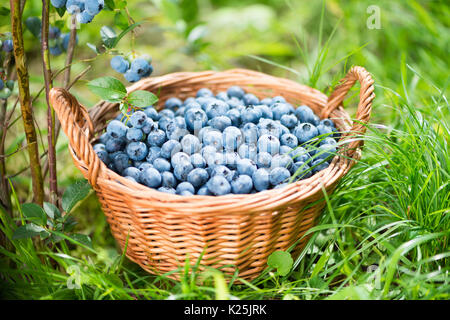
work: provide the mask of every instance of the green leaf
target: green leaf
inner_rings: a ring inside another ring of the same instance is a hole
[[[70,236],[70,238],[92,249],[92,242],[89,236],[81,234],[74,234]]]
[[[77,182],[69,186],[64,193],[62,197],[62,207],[65,212],[69,213],[77,203],[86,197],[91,190],[90,186],[86,180],[78,180]]]
[[[267,261],[268,266],[272,268],[276,268],[279,275],[284,276],[288,274],[291,269],[293,264],[293,260],[290,254],[284,251],[279,250],[274,252],[268,257],[268,263]]]
[[[12,238],[13,240],[20,239],[29,238],[40,235],[42,231],[43,233],[47,232],[45,229],[33,223],[30,223],[23,226],[21,226],[14,231]]]
[[[34,203],[26,203],[22,205],[21,204],[21,208],[25,219],[35,223],[42,226],[46,225],[47,219],[46,213],[44,211],[40,206]]]
[[[100,53],[95,45],[91,43],[87,43],[86,45],[97,54],[101,54]]]
[[[100,29],[100,33],[102,41],[107,48],[114,48],[116,44],[117,36],[116,32],[111,28],[108,26],[104,26]]]
[[[46,202],[44,202],[43,206],[45,212],[50,219],[54,219],[60,217],[61,215],[59,209],[54,205],[50,203]]]
[[[27,28],[36,38],[40,38],[41,36],[41,30],[42,24],[41,19],[40,19],[37,17],[30,17],[26,19],[25,24]]]
[[[10,9],[6,7],[0,7],[0,16],[8,16],[10,13]]]
[[[126,96],[127,92],[125,86],[117,79],[113,77],[101,77],[90,81],[87,85],[90,90],[95,94],[97,94],[101,98],[109,102],[119,102]]]
[[[148,91],[142,90],[139,90],[132,92],[128,95],[127,100],[130,105],[134,107],[144,108],[145,107],[152,105],[158,101],[158,98],[152,93]]]
[[[144,22],[138,22],[129,26],[128,28],[121,32],[115,41],[113,45],[114,48],[122,38],[124,36],[129,32],[131,31],[138,26]]]
[[[127,29],[129,25],[128,21],[126,17],[122,12],[119,11],[115,13],[114,20],[114,24],[118,27],[123,30]]]
[[[104,5],[105,3],[104,10],[109,11],[113,11],[116,7],[114,1],[115,0],[104,0]]]

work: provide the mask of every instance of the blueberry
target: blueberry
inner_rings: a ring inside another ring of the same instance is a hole
[[[206,157],[205,158],[209,167],[212,169],[216,166],[219,165],[225,165],[225,159],[224,154],[217,152],[216,153],[209,155]]]
[[[147,141],[150,147],[161,147],[166,141],[166,135],[164,131],[160,129],[155,129],[148,134]]]
[[[245,107],[243,101],[235,97],[233,97],[229,99],[225,102],[228,104],[230,108],[234,108]]]
[[[333,157],[336,152],[336,146],[331,144],[321,144],[317,149],[315,153],[315,159],[321,159],[325,160],[329,158]]]
[[[281,145],[283,146],[280,146],[280,150],[279,153],[283,155],[286,154],[290,154],[292,152],[293,148],[290,147],[285,145]]]
[[[183,107],[178,108],[175,113],[175,116],[178,117],[183,117],[183,121],[185,122],[184,120],[185,110],[186,112],[186,107],[182,106]]]
[[[295,127],[297,125],[298,121],[297,117],[293,114],[284,114],[281,118],[280,120],[281,124],[285,126],[290,129]]]
[[[258,130],[257,126],[253,123],[246,123],[241,127],[243,134],[245,143],[252,143],[256,144],[258,139]]]
[[[171,188],[175,188],[177,185],[177,181],[175,177],[172,172],[168,171],[165,171],[161,173],[162,182],[162,186],[164,187]]]
[[[232,122],[230,118],[226,116],[219,116],[212,118],[208,123],[211,127],[220,131],[224,131],[224,129],[231,126],[232,124]]]
[[[201,168],[196,168],[189,172],[189,173],[187,177],[187,180],[190,184],[196,188],[198,188],[202,186],[207,182],[209,178],[209,174],[208,173],[205,169]]]
[[[209,190],[206,185],[198,189],[197,194],[198,195],[212,195],[212,194]]]
[[[237,162],[240,158],[240,157],[237,152],[225,152],[224,155],[225,165],[231,169],[235,170],[237,167]]]
[[[217,151],[218,151],[222,150],[223,144],[223,137],[222,133],[217,130],[213,129],[211,129],[207,134],[203,136],[203,144],[204,146],[208,146],[210,145],[215,147]]]
[[[198,108],[189,108],[185,113],[185,120],[187,127],[187,129],[194,133],[195,130],[199,130],[205,126],[208,120],[208,118],[206,114],[202,109]]]
[[[85,9],[89,14],[93,15],[97,15],[104,7],[104,0],[85,0]]]
[[[159,112],[160,117],[166,117],[171,119],[175,118],[175,114],[172,110],[168,109],[164,109]]]
[[[324,119],[320,121],[320,125],[323,125],[329,127],[335,128],[334,122],[330,119]]]
[[[196,154],[192,154],[190,157],[191,162],[195,169],[196,168],[205,168],[206,166],[206,161],[203,156],[199,153],[194,153]]]
[[[186,107],[189,103],[196,102],[195,98],[193,97],[189,97],[185,99],[183,103]]]
[[[182,129],[187,129],[186,120],[185,122],[184,116],[176,116],[174,119],[175,122],[178,127]]]
[[[156,158],[160,158],[161,156],[161,148],[159,147],[150,147],[148,151],[148,155],[147,155],[146,159],[148,163],[153,163],[153,162]]]
[[[131,177],[137,182],[139,181],[141,172],[138,168],[134,167],[129,167],[125,169],[124,170],[122,174],[123,176],[127,176]]]
[[[184,152],[189,155],[199,152],[201,148],[201,144],[199,140],[196,136],[189,134],[188,134],[181,139],[181,144],[183,152]]]
[[[142,128],[145,124],[145,122],[147,118],[146,114],[142,111],[136,111],[131,115],[130,120],[129,119],[131,125],[136,128]]]
[[[94,20],[94,15],[92,15],[85,10],[76,15],[77,21],[82,24],[86,24],[92,22],[93,18]]]
[[[111,138],[106,142],[105,147],[106,147],[106,151],[110,153],[120,151],[124,149],[126,145],[126,140],[123,138]]]
[[[181,139],[185,136],[190,134],[190,132],[186,129],[176,128],[176,130],[171,133],[169,138],[177,141],[181,141]]]
[[[258,153],[257,146],[254,144],[243,143],[238,149],[238,153],[241,158],[245,158],[250,159],[254,161],[256,161],[257,155]]]
[[[275,138],[280,138],[282,132],[282,128],[281,124],[280,124],[275,121],[270,119],[267,119],[261,118],[257,126],[258,134],[259,138],[263,135],[267,134],[277,137]]]
[[[182,182],[177,186],[176,191],[176,193],[180,195],[185,191],[187,191],[191,193],[191,195],[195,193],[195,189],[193,185],[189,182]]]
[[[245,92],[241,87],[237,86],[232,86],[227,89],[227,94],[230,98],[233,97],[238,98],[236,99],[241,99],[244,97],[245,93]]]
[[[199,97],[212,97],[214,96],[211,90],[210,90],[206,88],[201,88],[201,89],[197,91],[196,97],[198,98]]]
[[[126,177],[126,179],[134,182],[138,182],[135,178],[131,176],[123,175],[125,179]]]
[[[300,123],[310,123],[314,124],[315,122],[315,115],[312,109],[309,107],[305,105],[302,105],[297,108],[294,112]]]
[[[301,123],[294,129],[294,133],[297,138],[299,143],[302,144],[307,142],[312,139],[318,135],[318,131],[316,127],[312,124],[308,123]]]
[[[223,147],[228,151],[234,151],[238,149],[241,144],[242,144],[244,139],[241,130],[236,127],[232,126],[228,126],[230,127],[225,128],[223,132]]]
[[[232,126],[239,127],[241,124],[241,113],[236,109],[230,109],[226,114],[227,117],[230,118]]]
[[[311,175],[310,169],[309,165],[301,161],[297,161],[299,162],[295,162],[290,169],[291,175],[297,180],[309,178]]]
[[[136,58],[131,62],[130,69],[132,71],[136,74],[141,77],[145,76],[149,71],[150,69],[150,65],[148,61],[142,58]]]
[[[137,73],[130,69],[128,69],[124,74],[125,79],[130,82],[136,82],[140,80],[141,78]]]
[[[158,127],[157,121],[156,124],[151,118],[147,117],[142,128],[143,133],[148,134],[152,131],[157,129]]]
[[[56,8],[61,8],[65,6],[66,4],[66,0],[51,0],[51,4]]]
[[[140,181],[147,186],[153,188],[158,188],[161,184],[162,180],[160,172],[154,168],[148,168],[141,172],[140,177]]]
[[[165,104],[165,108],[172,109],[170,110],[175,110],[181,107],[182,103],[183,104],[181,100],[175,97],[172,97],[167,100],[166,100]]]
[[[106,150],[106,148],[105,144],[101,143],[98,143],[93,146],[94,151],[103,150],[107,151]]]
[[[272,157],[270,153],[266,152],[259,152],[256,159],[257,166],[260,168],[270,168],[272,160]]]
[[[97,149],[99,150],[94,149],[94,150],[101,161],[107,165],[109,164],[110,160],[108,152],[107,153],[106,149]]]
[[[216,175],[211,178],[207,183],[207,187],[209,191],[213,194],[217,196],[228,194],[230,193],[231,189],[230,183],[226,180],[226,178],[220,175]]]
[[[117,120],[113,120],[108,123],[106,131],[110,134],[111,137],[116,138],[125,138],[128,128],[121,122]]]
[[[257,191],[261,191],[266,190],[269,188],[270,184],[269,172],[265,169],[264,168],[260,168],[253,173],[252,178],[254,186]]]
[[[177,122],[175,119],[175,118],[168,121],[165,127],[166,135],[168,139],[178,140],[178,138],[180,135],[179,131],[183,129],[179,127]]]
[[[102,134],[99,138],[99,142],[106,145],[106,142],[110,139],[112,138],[109,133],[106,132]]]
[[[251,93],[246,93],[243,98],[244,104],[248,106],[251,105],[255,105],[259,104],[259,100],[255,95]]]
[[[65,51],[67,51],[70,40],[70,33],[66,33],[61,35],[62,41],[62,45]],[[76,43],[78,43],[78,35],[76,35],[75,42]]]
[[[223,92],[219,92],[216,96],[216,98],[225,102],[229,99],[229,97],[226,92],[222,91]]]
[[[286,101],[284,97],[280,96],[276,96],[272,98],[270,104],[271,105],[278,103],[286,103]]]
[[[201,107],[202,110],[206,111],[206,108],[209,103],[218,100],[210,96],[204,96],[206,97],[201,96],[203,97],[197,97],[195,100]]]
[[[131,166],[131,162],[130,159],[127,154],[123,153],[119,153],[121,154],[116,155],[113,160],[114,166],[117,172],[120,174],[127,168]]]
[[[161,157],[168,159],[169,159],[176,153],[180,152],[182,149],[180,142],[176,141],[178,140],[169,140],[164,143],[161,148]]]
[[[174,188],[162,186],[163,187],[159,187],[157,190],[161,192],[172,194],[176,194],[176,190]]]
[[[147,162],[143,162],[137,167],[141,172],[148,168],[154,168],[154,167],[151,163]]]
[[[252,160],[250,159],[244,158],[237,161],[237,170],[240,175],[247,175],[252,176],[253,174],[257,169],[256,163]]]
[[[326,137],[326,138],[320,141],[320,145],[327,144],[334,145],[338,144],[337,143],[335,139],[330,137]]]
[[[267,152],[271,154],[272,155],[279,153],[280,143],[277,137],[267,134],[263,134],[258,140],[257,146],[258,148],[258,152]]]
[[[247,123],[251,122],[256,124],[256,122],[257,124],[262,116],[262,112],[261,109],[256,107],[252,105],[248,105],[241,113],[241,118],[243,123]]]
[[[130,142],[127,147],[126,150],[127,154],[130,158],[131,159],[137,161],[141,161],[146,158],[146,157],[148,153],[148,148],[146,144],[142,142]]]
[[[323,138],[327,136],[332,136],[333,132],[333,127],[324,125],[322,124],[320,124],[317,126],[318,134],[323,137],[320,138]]]
[[[186,111],[190,109],[196,108],[198,109],[202,109],[202,106],[194,99],[193,101],[189,101],[189,102],[184,104],[184,107]]]
[[[284,155],[280,154],[276,154],[278,155],[273,156],[271,163],[271,169],[279,167],[290,169],[290,168],[292,165],[293,161],[291,157],[285,154]]]
[[[141,129],[134,128],[130,128],[127,132],[127,140],[130,141],[136,142],[140,141],[144,138],[144,134]]]
[[[227,181],[231,182],[235,173],[235,172],[231,170],[227,167],[225,165],[219,164],[221,165],[217,165],[212,168],[211,169],[211,177],[216,175],[220,175],[224,176],[227,180]]]
[[[155,169],[157,169],[160,173],[171,170],[171,166],[170,162],[163,158],[158,158],[153,161],[153,165]]]
[[[154,107],[150,106],[144,109],[144,113],[145,113],[147,117],[154,121],[160,120],[159,119],[160,117],[158,113]]]
[[[291,148],[296,148],[298,145],[298,140],[296,136],[292,134],[288,133],[285,134],[280,137],[280,144],[283,146],[287,146]]]
[[[180,192],[179,195],[184,196],[192,196],[193,194],[193,193],[187,190],[184,190]]]
[[[208,162],[208,158],[212,156],[214,156],[217,151],[215,147],[216,146],[210,145],[206,145],[201,149],[200,153],[203,158]]]
[[[129,68],[129,62],[121,56],[117,55],[112,58],[110,62],[111,68],[120,73],[125,73]]]
[[[285,115],[289,114],[290,110],[290,108],[288,104],[284,103],[276,103],[271,106],[271,109],[273,113],[273,119],[275,120],[279,120],[281,119],[283,115]]]
[[[78,13],[82,12],[84,9],[84,1],[82,0],[67,0],[66,3],[66,9],[68,13],[72,15]]]
[[[294,161],[295,162],[301,161],[302,162],[308,162],[310,158],[309,154],[308,154],[307,150],[302,147],[299,146],[291,151],[290,155],[291,157]]]
[[[314,174],[329,167],[329,163],[321,159],[317,159],[313,161],[312,160],[311,166]]]
[[[266,105],[265,104],[261,104],[254,107],[260,110],[262,114],[262,118],[269,119],[273,119],[273,113],[271,109]]]
[[[60,37],[61,35],[61,30],[57,27],[53,26],[49,26],[49,31],[48,35],[49,39],[56,39]]]
[[[190,156],[187,154],[183,152],[176,152],[171,158],[171,163],[172,167],[174,167],[181,164],[185,162],[190,162]]]
[[[286,181],[291,175],[288,169],[280,167],[276,167],[271,170],[269,176],[270,183],[274,186],[278,185]]]
[[[219,100],[215,99],[217,100],[210,101],[206,106],[206,113],[209,119],[211,119],[218,116],[227,115],[225,114],[229,111],[229,107],[228,104],[223,101]]]
[[[186,181],[187,179],[188,174],[193,170],[193,165],[189,162],[191,161],[181,161],[181,163],[176,164],[174,167],[174,174],[176,178],[180,181]]]
[[[264,105],[270,106],[272,103],[272,98],[268,98],[270,97],[266,98],[265,98],[260,101],[261,104]]]
[[[49,53],[54,56],[58,56],[63,53],[62,52],[61,47],[59,45],[55,45],[57,46],[49,47]]]

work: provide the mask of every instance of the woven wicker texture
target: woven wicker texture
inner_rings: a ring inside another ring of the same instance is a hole
[[[112,233],[123,250],[128,240],[126,255],[150,273],[162,274],[182,267],[188,254],[192,265],[202,255],[201,265],[214,267],[232,275],[238,269],[239,277],[249,280],[254,279],[266,268],[268,256],[275,250],[285,250],[293,246],[292,254],[295,260],[310,237],[305,234],[315,223],[325,204],[323,190],[331,194],[337,184],[360,156],[360,148],[364,142],[359,138],[365,131],[364,125],[369,121],[374,93],[373,81],[369,73],[362,67],[353,67],[329,97],[319,91],[292,81],[248,70],[236,69],[220,72],[185,72],[144,79],[127,88],[129,92],[136,90],[149,90],[159,96],[158,109],[163,106],[166,99],[172,96],[183,98],[194,96],[198,89],[206,87],[216,92],[225,90],[232,85],[238,85],[260,98],[282,95],[293,105],[308,104],[317,114],[333,119],[339,131],[344,132],[340,141],[348,141],[338,152],[343,156],[335,156],[329,167],[306,179],[290,184],[283,188],[264,191],[253,194],[216,196],[183,196],[166,194],[129,180],[108,169],[95,153],[91,144],[106,126],[107,122],[118,114],[118,104],[101,102],[88,111],[69,93],[60,87],[52,89],[50,95],[52,105],[70,142],[69,148],[75,164],[89,181],[96,192],[111,228]],[[354,124],[342,106],[342,101],[357,80],[361,85],[359,106]],[[179,279],[179,272],[173,272],[168,276]]]

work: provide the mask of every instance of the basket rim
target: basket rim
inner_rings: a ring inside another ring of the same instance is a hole
[[[232,200],[234,201],[254,198],[256,194],[264,196],[274,196],[298,189],[304,186],[313,184],[315,182],[327,189],[346,174],[351,164],[346,161],[342,162],[342,156],[336,155],[328,167],[316,173],[308,178],[293,182],[283,187],[277,189],[273,188],[252,194],[230,194],[218,196],[210,195],[192,195],[188,197],[175,194],[168,194],[127,179],[108,168],[102,161],[100,164],[103,171],[107,173],[106,177],[98,176],[98,182],[104,181],[117,182],[117,187],[129,190],[135,196],[145,197],[147,195],[153,198],[163,195],[166,201],[175,200],[179,201],[196,199],[197,200]],[[321,96],[324,108],[327,101],[327,96],[319,90],[310,87],[285,78],[281,78],[250,70],[244,69],[232,69],[224,71],[175,72],[157,77],[147,78],[133,84],[127,88],[128,93],[142,87],[145,82],[161,82],[166,79],[182,79],[186,76],[205,76],[221,74],[237,74],[248,79],[257,79],[260,81],[262,76],[266,78],[271,78],[284,83],[300,86]],[[348,113],[341,107],[339,107],[330,114],[341,117],[330,117],[333,119],[340,119],[344,118],[343,124],[350,120]],[[69,148],[72,155],[81,165],[83,161],[77,157],[70,143]],[[358,160],[361,154],[360,147],[350,161]],[[341,125],[343,132],[349,132],[351,125]],[[321,183],[324,176],[332,174],[331,178],[324,184]],[[99,101],[92,109],[101,107],[106,101]],[[310,189],[305,195],[312,194]],[[259,85],[252,84],[253,87],[258,87]],[[303,199],[308,197],[299,197]],[[341,167],[345,167],[343,171]],[[299,195],[297,191],[297,199]]]

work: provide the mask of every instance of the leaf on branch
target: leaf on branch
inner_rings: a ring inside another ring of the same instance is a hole
[[[117,42],[116,43],[117,38],[118,38],[116,33],[113,29],[108,26],[104,26],[100,29],[100,33],[102,41],[107,48],[114,48]]]
[[[113,77],[101,77],[90,81],[87,85],[90,90],[96,95],[100,96],[100,98],[109,102],[119,102],[125,97],[127,93],[126,88],[119,80]]]
[[[134,107],[142,108],[155,104],[158,100],[158,98],[152,93],[148,91],[142,90],[138,90],[133,92],[132,92],[128,95],[127,100],[130,105]]]
[[[47,231],[43,228],[33,223],[29,223],[16,229],[13,234],[12,236],[12,240],[29,238],[40,235],[42,233],[47,233]]]
[[[46,202],[44,202],[43,206],[45,212],[50,219],[53,219],[61,217],[61,215],[59,209],[54,205],[50,203]]]
[[[69,186],[64,193],[62,197],[62,207],[65,212],[69,213],[78,202],[82,200],[87,196],[91,189],[89,183],[85,180],[78,180],[77,182]]]
[[[34,203],[26,203],[20,206],[23,213],[25,219],[29,221],[43,226],[46,225],[47,219],[46,213],[44,211],[40,206]]]

